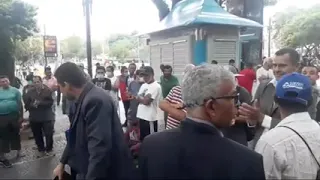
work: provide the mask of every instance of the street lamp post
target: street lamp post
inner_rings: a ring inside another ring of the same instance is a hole
[[[83,0],[83,6],[85,15],[86,23],[86,42],[87,58],[87,62],[88,72],[91,77],[92,77],[92,55],[91,38],[91,33],[90,18],[91,12],[92,0]]]

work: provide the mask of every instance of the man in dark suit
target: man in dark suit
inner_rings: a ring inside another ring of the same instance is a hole
[[[68,135],[67,145],[62,156],[60,163],[53,172],[55,176],[62,177],[64,170],[64,165],[68,164],[76,174],[76,179],[97,180],[105,180],[110,179],[114,180],[123,179],[131,179],[135,177],[133,161],[126,143],[116,108],[110,96],[102,89],[87,81],[84,73],[73,63],[64,63],[55,71],[55,76],[60,87],[61,92],[65,95],[67,99],[74,102],[75,108],[70,115],[71,120],[71,124]]]
[[[234,101],[238,98],[236,90],[235,80],[233,74],[222,67],[215,65],[205,64],[194,68],[184,76],[182,83],[182,98],[187,108],[187,119],[181,122],[181,126],[178,128],[153,134],[145,138],[140,149],[139,166],[142,179],[265,179],[262,156],[231,140],[224,138],[220,130],[222,128],[229,127],[237,112]]]

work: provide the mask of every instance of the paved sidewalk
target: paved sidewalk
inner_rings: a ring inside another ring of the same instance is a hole
[[[58,163],[62,153],[66,144],[65,135],[65,131],[69,126],[69,121],[67,116],[63,115],[62,116],[61,107],[57,107],[55,128],[54,143],[54,150],[55,156],[39,158],[36,157],[36,147],[33,139],[29,140],[22,141],[22,152],[25,156],[18,159],[14,159],[14,151],[8,155],[9,159],[13,162],[13,167],[8,169],[0,167],[0,179],[53,179],[52,174],[53,169],[55,168]],[[122,103],[120,103],[121,121],[123,124],[124,120],[124,111]]]

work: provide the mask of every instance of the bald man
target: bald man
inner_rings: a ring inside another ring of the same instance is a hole
[[[273,73],[272,68],[273,61],[272,58],[268,57],[270,58],[265,58],[263,62],[263,66],[256,71],[256,77],[258,82],[261,82],[267,80],[273,79],[274,77]]]

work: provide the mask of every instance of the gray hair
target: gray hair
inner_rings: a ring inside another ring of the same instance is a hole
[[[185,74],[186,74],[190,71],[196,66],[192,64],[188,64],[185,66],[184,73]]]
[[[189,106],[198,106],[203,105],[204,101],[212,97],[217,97],[219,92],[220,86],[224,81],[229,81],[235,84],[235,79],[233,74],[228,70],[227,70],[221,66],[213,64],[206,64],[197,66],[190,70],[187,75],[184,76],[181,86],[182,88],[182,98],[185,105]]]

